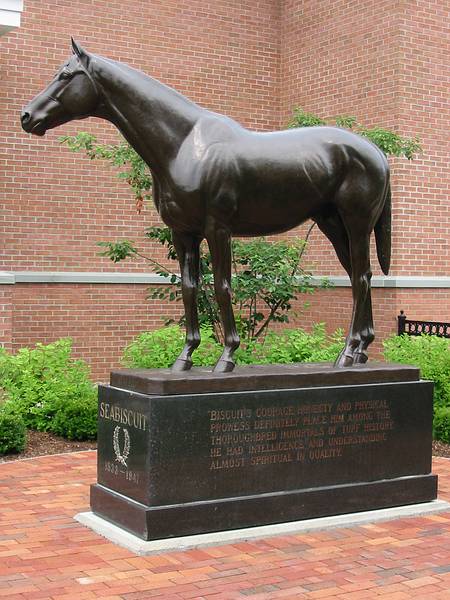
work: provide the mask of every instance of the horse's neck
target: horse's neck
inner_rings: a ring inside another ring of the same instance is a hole
[[[177,92],[154,79],[125,65],[95,57],[95,78],[102,90],[104,111],[102,115],[116,125],[133,148],[139,153],[155,174],[163,176],[167,173],[170,161],[176,156],[181,145],[202,113],[202,109]]]

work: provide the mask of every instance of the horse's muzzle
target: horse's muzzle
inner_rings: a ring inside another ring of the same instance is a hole
[[[32,116],[30,112],[24,110],[21,114],[21,124],[24,131],[35,135],[42,136],[45,134],[46,130],[43,119],[35,120]]]

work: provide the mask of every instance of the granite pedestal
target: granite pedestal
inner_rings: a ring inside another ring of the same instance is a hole
[[[432,383],[419,380],[418,368],[373,363],[350,369],[335,369],[329,364],[254,366],[238,368],[231,374],[213,374],[205,369],[194,369],[191,373],[173,374],[166,370],[121,370],[112,372],[110,386],[99,386],[98,483],[91,487],[91,508],[95,514],[146,540],[257,526],[431,501],[437,496],[437,477],[431,474]]]

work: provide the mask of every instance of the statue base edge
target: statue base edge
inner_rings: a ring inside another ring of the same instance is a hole
[[[185,536],[166,538],[149,541],[145,541],[89,511],[80,513],[74,516],[74,520],[107,539],[113,543],[141,556],[226,544],[272,537],[359,526],[390,521],[396,519],[425,516],[450,511],[450,503],[437,499],[432,501],[423,503],[340,515],[280,523],[262,526]]]
[[[117,369],[110,372],[110,387],[122,389],[148,395],[174,395],[237,392],[309,387],[336,386],[419,381],[421,372],[417,366],[382,362],[371,362],[346,368],[335,367],[330,363],[323,362],[319,363],[263,364],[237,366],[232,372],[222,373],[211,372],[211,368],[195,367],[188,371],[180,372],[172,372],[168,369]]]
[[[355,513],[429,502],[437,498],[437,475],[427,474],[363,483],[356,483],[305,490],[297,490],[190,503],[149,507],[137,502],[98,484],[91,485],[91,507],[94,514],[146,541],[261,526],[265,525]]]

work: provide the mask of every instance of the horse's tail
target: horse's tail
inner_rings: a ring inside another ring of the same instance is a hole
[[[377,254],[380,266],[384,274],[387,275],[389,271],[391,258],[391,189],[390,182],[388,181],[383,208],[374,229],[375,234]]]

